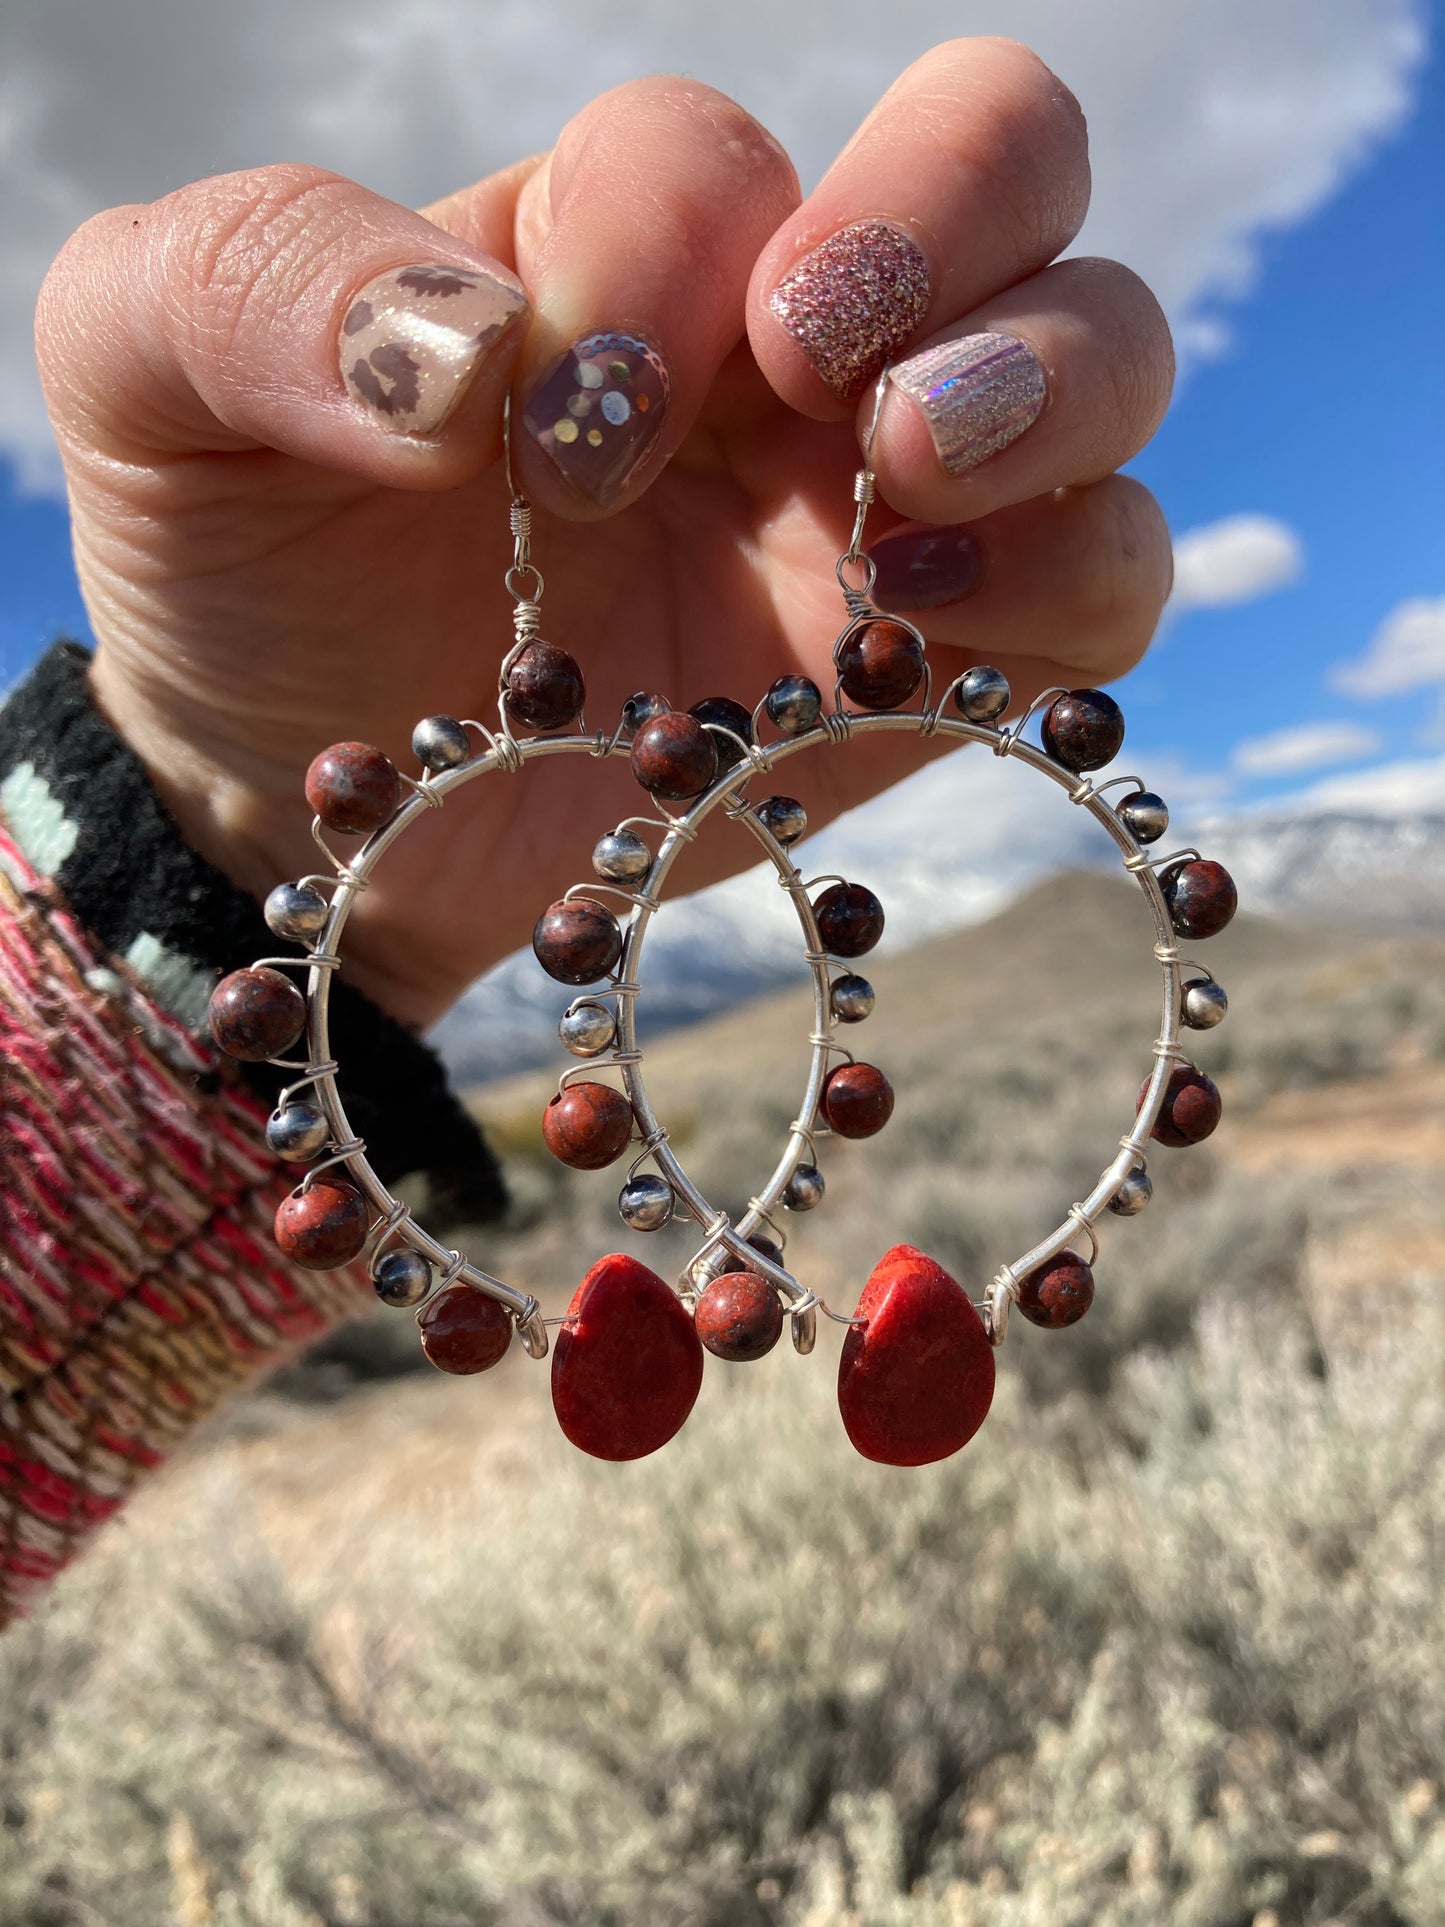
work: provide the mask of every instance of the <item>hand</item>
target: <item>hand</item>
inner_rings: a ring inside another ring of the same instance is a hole
[[[982,659],[999,663],[1020,693],[1117,677],[1142,654],[1170,585],[1169,536],[1148,492],[1112,472],[1150,436],[1168,400],[1173,356],[1158,305],[1131,272],[1107,261],[1054,261],[1080,227],[1089,193],[1085,130],[1077,103],[1024,48],[975,39],[933,49],[892,87],[806,202],[779,145],[732,101],[692,81],[645,79],[603,94],[566,127],[552,155],[522,162],[418,215],[316,169],[284,165],[211,180],[94,218],[69,242],[44,285],[37,328],[42,370],[68,477],[80,578],[96,636],[98,698],[144,759],[193,844],[254,893],[316,867],[300,778],[318,749],[347,737],[377,743],[409,770],[411,725],[433,711],[495,717],[495,670],[512,637],[500,578],[510,558],[500,440],[502,396],[513,390],[518,480],[538,507],[535,549],[546,580],[542,634],[578,657],[589,680],[588,725],[610,727],[633,689],[658,689],[679,706],[719,693],[753,704],[776,675],[799,668],[832,691],[831,644],[841,622],[832,564],[846,540],[867,377],[927,345],[990,333],[1008,338],[940,393],[935,357],[890,384],[874,453],[884,496],[868,532],[899,602],[938,604],[925,622],[938,678]],[[623,764],[575,758],[474,784],[410,834],[406,861],[384,865],[356,918],[347,971],[404,1021],[430,1022],[482,968],[525,940],[542,907],[589,872],[594,836],[643,804]],[[629,415],[598,446],[551,432],[576,390],[573,344],[603,330],[643,339],[655,356],[632,354]],[[815,825],[907,771],[920,746],[888,735],[790,767]],[[690,854],[689,885],[750,860],[752,844],[720,824]]]

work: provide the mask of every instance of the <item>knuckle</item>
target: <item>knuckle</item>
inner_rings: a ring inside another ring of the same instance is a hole
[[[278,303],[301,291],[318,259],[339,237],[344,207],[355,192],[350,182],[326,170],[292,163],[253,169],[199,183],[168,198],[172,263],[188,296],[188,324],[194,341],[214,349],[232,343],[253,298],[262,287]]]

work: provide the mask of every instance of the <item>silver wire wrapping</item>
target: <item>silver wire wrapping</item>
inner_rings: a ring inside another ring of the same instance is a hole
[[[818,1109],[831,1055],[852,1056],[835,1038],[830,975],[840,962],[822,949],[809,891],[810,885],[746,799],[746,784],[788,757],[864,734],[900,730],[983,745],[1047,776],[1104,826],[1145,895],[1157,930],[1154,955],[1163,977],[1163,1009],[1154,1062],[1134,1120],[1091,1192],[1069,1207],[1059,1227],[995,1275],[980,1309],[990,1341],[1001,1344],[1023,1280],[1083,1232],[1098,1257],[1097,1221],[1125,1178],[1147,1164],[1147,1149],[1174,1063],[1188,1061],[1180,1045],[1183,969],[1204,969],[1181,960],[1158,872],[1198,852],[1151,857],[1105,797],[1105,791],[1143,781],[1120,776],[1098,786],[1055,762],[1023,737],[1025,726],[1062,688],[1044,690],[1010,729],[942,714],[957,677],[934,705],[926,654],[922,707],[914,711],[852,712],[842,709],[841,686],[813,729],[769,743],[741,743],[745,756],[681,813],[631,816],[620,826],[645,825],[665,831],[660,848],[636,890],[613,890],[631,905],[621,958],[611,978],[585,995],[613,1001],[618,1024],[612,1050],[564,1073],[561,1079],[611,1063],[619,1072],[634,1113],[641,1148],[632,1170],[649,1158],[705,1236],[678,1286],[683,1297],[695,1297],[697,1268],[720,1250],[772,1282],[792,1313],[793,1343],[801,1354],[814,1349],[817,1311],[848,1326],[862,1321],[832,1311],[789,1272],[747,1243],[764,1223],[777,1232],[772,1214],[800,1163],[816,1156],[815,1138],[828,1135]],[[735,1224],[710,1204],[685,1171],[651,1105],[635,1026],[642,951],[674,860],[719,806],[757,839],[798,909],[815,1003],[806,1091],[774,1170]],[[500,734],[469,718],[484,748],[460,764],[406,781],[411,794],[349,862],[335,856],[314,819],[311,833],[335,875],[305,879],[334,885],[326,922],[310,950],[266,963],[307,967],[307,1057],[272,1061],[304,1072],[281,1096],[313,1085],[331,1130],[331,1155],[304,1178],[341,1163],[379,1217],[366,1246],[372,1264],[387,1244],[403,1244],[424,1256],[440,1274],[434,1292],[459,1279],[499,1300],[510,1311],[531,1357],[547,1355],[546,1325],[535,1298],[491,1276],[426,1233],[375,1174],[341,1104],[329,1042],[329,989],[346,923],[379,861],[422,812],[440,807],[450,791],[494,771],[516,772],[528,761],[573,753],[605,758],[628,750],[624,722],[608,734],[515,738],[503,708]],[[835,570],[849,617],[834,653],[854,626],[879,614],[870,600],[877,570],[861,546],[869,508],[877,496],[871,455],[886,390],[887,369],[879,377],[854,496],[856,508],[850,541]],[[537,634],[544,581],[531,558],[532,511],[512,479],[509,404],[504,426],[514,556],[505,582],[514,599],[516,641],[502,662],[499,691],[519,650]],[[607,886],[593,882],[568,892],[594,894]],[[752,714],[756,735],[766,698]]]

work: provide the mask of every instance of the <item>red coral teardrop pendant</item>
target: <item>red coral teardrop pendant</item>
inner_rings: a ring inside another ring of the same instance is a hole
[[[592,1267],[578,1288],[557,1336],[552,1362],[552,1392],[555,1411],[564,1434],[576,1447],[602,1460],[623,1461],[644,1457],[667,1443],[683,1425],[698,1395],[703,1375],[703,1351],[687,1311],[663,1279],[630,1256],[608,1255]]]
[[[899,1245],[885,1253],[864,1287],[855,1313],[868,1324],[849,1329],[840,1359],[838,1393],[840,1410],[850,1441],[863,1456],[885,1464],[920,1465],[948,1457],[969,1441],[987,1416],[994,1390],[996,1362],[983,1323],[963,1289],[934,1260],[911,1246]]]

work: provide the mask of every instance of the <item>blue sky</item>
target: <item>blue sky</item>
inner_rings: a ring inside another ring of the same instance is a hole
[[[1187,341],[1226,338],[1192,368],[1156,441],[1133,467],[1163,500],[1197,601],[1220,596],[1220,570],[1243,569],[1237,601],[1176,611],[1148,659],[1123,687],[1136,766],[1168,772],[1180,796],[1228,810],[1351,772],[1427,760],[1445,808],[1445,544],[1440,533],[1445,410],[1439,341],[1445,284],[1440,208],[1445,169],[1445,73],[1438,57],[1419,70],[1409,48],[1427,19],[1414,0],[1220,0],[1204,10],[1180,0],[898,1],[892,67],[949,31],[1007,28],[1030,40],[1079,91],[1095,133],[1096,210],[1082,243],[1127,258],[1156,283]],[[0,51],[18,88],[33,56],[35,117],[7,151],[0,123],[0,267],[14,254],[36,276],[68,226],[105,199],[145,198],[191,176],[285,151],[306,153],[414,201],[548,138],[557,118],[619,74],[669,66],[698,72],[735,92],[774,126],[813,176],[877,85],[878,61],[849,0],[833,7],[834,42],[858,51],[850,68],[823,67],[805,36],[775,76],[750,24],[750,0],[725,30],[688,20],[681,42],[627,39],[625,8],[601,43],[616,67],[566,77],[555,100],[497,82],[497,62],[511,56],[475,9],[437,0],[450,72],[487,72],[496,114],[451,136],[452,118],[376,111],[372,55],[320,34],[331,0],[310,0],[284,74],[263,62],[249,96],[242,83],[267,23],[202,2],[182,16],[142,0],[114,49],[95,14],[82,41],[64,34],[67,0],[16,12],[20,30]],[[56,632],[86,633],[60,503],[45,493],[43,426],[22,399],[11,420],[0,397],[0,672],[9,683]],[[1397,694],[1370,702],[1331,684],[1332,669],[1362,657],[1391,615],[1421,598],[1411,633],[1423,667],[1396,669]],[[1295,580],[1265,593],[1271,569],[1237,552],[1236,517],[1260,517],[1253,534]],[[538,0],[527,24],[541,45],[578,11],[571,0]],[[192,127],[168,118],[183,65],[186,84],[221,90],[192,104]],[[187,41],[198,24],[214,41],[204,84]],[[1244,750],[1239,746],[1317,724],[1335,732]],[[69,213],[27,229],[25,196]],[[109,70],[133,54],[137,72],[117,101]],[[14,344],[29,297],[0,316]],[[350,21],[370,0],[351,0],[334,17]],[[70,97],[54,77],[74,58]],[[537,47],[511,50],[533,72]],[[20,491],[8,446],[32,485]],[[414,64],[438,81],[417,41]]]
[[[1412,120],[1336,198],[1305,224],[1268,242],[1259,285],[1233,317],[1233,349],[1188,379],[1154,443],[1131,468],[1158,494],[1177,532],[1247,509],[1278,518],[1301,538],[1304,568],[1296,584],[1242,606],[1196,610],[1177,619],[1125,686],[1136,742],[1201,767],[1223,767],[1240,738],[1313,721],[1354,721],[1380,730],[1384,746],[1375,761],[1419,756],[1436,713],[1429,687],[1366,704],[1329,689],[1328,667],[1359,655],[1388,612],[1412,597],[1445,595],[1445,360],[1440,319],[1445,301],[1445,68],[1438,55],[1429,63]],[[1287,776],[1243,784],[1245,796],[1264,796],[1299,784]]]

